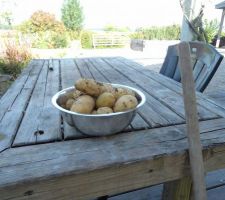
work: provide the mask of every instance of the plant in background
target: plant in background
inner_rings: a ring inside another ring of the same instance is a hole
[[[24,22],[18,27],[21,32],[26,33],[36,33],[40,32],[49,31],[49,30],[61,33],[62,33],[67,30],[66,29],[63,23],[59,21],[57,21],[54,15],[47,12],[41,11],[37,11],[33,13],[30,19]]]
[[[37,48],[64,48],[68,46],[69,40],[68,34],[66,33],[66,29],[63,23],[59,21],[56,20],[55,16],[49,13],[41,11],[38,11],[34,13],[33,14],[29,20],[21,24],[18,28],[23,34],[27,34],[27,36],[31,37],[32,43],[32,47]]]
[[[133,39],[137,39],[152,40],[156,39],[159,40],[178,40],[180,36],[180,26],[178,25],[171,25],[173,26],[158,27],[154,26],[147,28],[140,28],[138,29],[133,33],[129,36]]]
[[[82,7],[81,8],[79,0],[64,0],[64,3],[61,10],[62,14],[62,20],[65,26],[68,30],[76,31],[80,32],[82,28],[83,25],[82,25],[84,18]]]
[[[81,39],[81,44],[82,48],[92,48],[93,44],[92,43],[92,33],[89,31],[82,31],[81,33],[81,37],[80,41]]]
[[[7,29],[12,29],[13,21],[13,12],[16,8],[16,0],[0,0],[0,28]]]
[[[59,48],[63,48],[67,47],[69,42],[69,38],[66,32],[64,34],[60,34],[56,32],[52,31],[47,31],[43,32],[39,32],[38,34],[34,35],[33,36],[32,47],[36,48],[47,49]]]
[[[104,31],[109,32],[129,32],[130,31],[129,27],[119,27],[109,24],[104,27]]]
[[[79,40],[80,36],[80,32],[76,31],[68,30],[67,32],[70,39],[71,40]]]
[[[0,68],[3,73],[9,74],[13,75],[14,78],[19,74],[24,66],[30,61],[32,57],[29,47],[25,44],[19,44],[16,42],[12,40],[7,40],[5,43],[5,49],[3,52],[3,53],[0,58]]]
[[[214,39],[218,32],[219,26],[219,21],[218,23],[217,19],[211,20],[210,21],[206,19],[204,21],[204,29],[206,37],[206,41],[209,43],[212,43],[213,39]]]
[[[51,34],[51,43],[54,48],[66,48],[68,46],[69,40],[68,34],[66,32],[63,34],[58,34],[54,32]]]

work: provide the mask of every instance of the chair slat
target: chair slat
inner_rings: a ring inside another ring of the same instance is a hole
[[[193,73],[195,84],[197,80],[201,73],[204,66],[204,63],[199,60],[198,59],[195,65],[194,66]]]
[[[201,42],[189,42],[192,57],[193,75],[194,75],[195,87],[197,91],[203,92],[209,83],[219,66],[223,58],[223,56],[211,45]],[[177,45],[172,45],[168,47],[167,54],[164,62],[160,71],[160,73],[166,76],[179,82],[181,81],[181,77],[178,65],[179,59],[178,53],[177,50]]]

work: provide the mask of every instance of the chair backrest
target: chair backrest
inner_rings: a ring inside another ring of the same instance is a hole
[[[191,52],[191,56],[193,71],[194,79],[195,83],[195,87],[197,91],[203,92],[209,83],[219,66],[223,58],[223,56],[211,45],[201,42],[189,42]],[[178,56],[178,52],[177,45],[173,45],[168,47],[167,54],[161,69],[160,68],[160,73],[175,80],[179,82],[181,81],[181,77],[179,68],[178,63],[179,58]]]

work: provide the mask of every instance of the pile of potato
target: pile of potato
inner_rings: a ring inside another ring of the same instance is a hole
[[[123,88],[114,88],[111,84],[105,83],[99,83],[92,79],[79,79],[75,84],[75,89],[71,92],[67,93],[62,97],[60,98],[59,103],[61,107],[68,110],[79,113],[86,114],[106,114],[116,112],[120,112],[135,108],[137,106],[138,102],[137,98],[135,97],[135,93],[131,90]]]

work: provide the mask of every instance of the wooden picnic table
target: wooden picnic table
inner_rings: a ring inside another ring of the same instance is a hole
[[[149,70],[130,60],[119,57],[110,58],[48,59],[38,59],[32,61],[0,100],[0,200],[11,199],[89,199],[106,195],[111,195],[161,183],[169,182],[166,188],[170,190],[178,190],[182,193],[182,189],[175,188],[177,181],[185,180],[190,174],[190,168],[187,150],[188,146],[185,125],[185,116],[181,85],[171,79]],[[144,92],[147,100],[145,105],[140,110],[130,126],[121,133],[112,136],[91,138],[85,137],[78,131],[68,125],[62,118],[58,110],[53,107],[51,99],[54,94],[62,89],[73,85],[75,81],[81,77],[93,78],[99,81],[123,84],[137,88]],[[205,169],[207,172],[225,167],[225,109],[221,107],[201,93],[197,93],[198,111]]]

